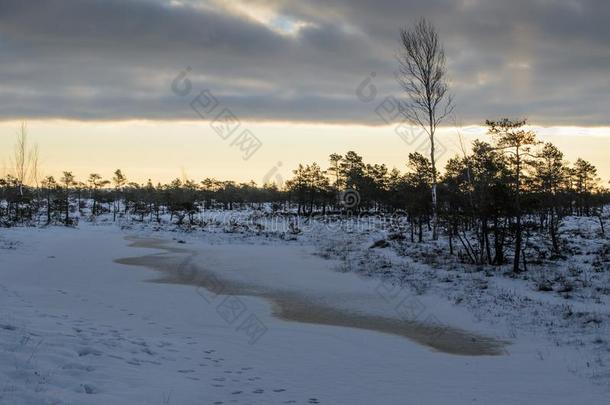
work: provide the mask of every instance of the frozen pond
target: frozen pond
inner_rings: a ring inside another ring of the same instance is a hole
[[[132,247],[161,249],[164,253],[156,253],[135,257],[117,259],[116,263],[149,267],[163,273],[155,282],[195,285],[206,289],[205,294],[239,295],[261,297],[272,303],[273,312],[276,317],[289,321],[363,329],[398,335],[437,351],[459,355],[500,355],[504,353],[505,342],[453,327],[402,318],[388,302],[375,291],[377,285],[349,274],[331,271],[321,258],[308,257],[301,252],[288,246],[250,245],[226,246],[211,245],[196,249],[176,247],[175,242],[153,239],[132,239]]]

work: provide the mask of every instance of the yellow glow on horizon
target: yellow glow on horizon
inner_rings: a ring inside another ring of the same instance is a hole
[[[248,160],[243,160],[242,153],[230,143],[235,135],[227,140],[220,138],[205,121],[79,121],[54,119],[28,121],[29,139],[39,145],[42,174],[60,176],[63,170],[71,171],[82,181],[92,172],[98,173],[109,179],[115,169],[121,168],[131,181],[144,182],[149,178],[154,182],[167,182],[184,176],[199,181],[207,177],[244,182],[252,180],[259,184],[266,180],[285,180],[291,177],[291,172],[298,164],[316,162],[326,169],[330,153],[343,153],[353,150],[364,157],[366,163],[384,163],[391,168],[395,167],[404,172],[408,154],[418,149],[419,140],[409,145],[395,133],[395,127],[313,123],[273,122],[242,122],[241,129],[249,129],[262,143],[262,147]],[[608,157],[610,146],[610,127],[546,127],[532,126],[542,141],[551,141],[564,152],[566,160],[573,162],[580,156],[596,166],[605,184],[610,177],[610,163]],[[437,139],[448,151],[438,160],[440,168],[451,155],[462,154],[459,132],[466,149],[475,138],[490,141],[483,126],[470,126],[461,128],[448,127],[440,129]],[[11,171],[9,161],[19,121],[0,122],[0,177]]]

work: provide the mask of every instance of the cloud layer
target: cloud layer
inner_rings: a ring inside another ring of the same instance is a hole
[[[476,124],[498,116],[528,117],[532,122],[545,125],[610,125],[610,23],[610,2],[599,0],[435,0],[388,1],[346,0],[262,0],[238,1],[50,0],[34,4],[17,0],[0,0],[0,119],[65,118],[100,120],[137,119],[197,119],[188,105],[189,97],[179,97],[171,91],[172,80],[189,65],[193,92],[207,88],[242,120],[327,122],[382,124],[374,109],[387,95],[401,95],[393,76],[399,29],[424,16],[433,21],[445,43],[453,92],[456,100],[458,124]],[[374,101],[364,103],[355,95],[356,87],[374,71],[373,83],[378,91]]]

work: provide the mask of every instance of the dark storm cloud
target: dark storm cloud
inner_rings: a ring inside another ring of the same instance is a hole
[[[459,122],[467,124],[498,116],[525,116],[540,124],[610,125],[610,24],[610,3],[602,0],[452,0],[374,1],[358,0],[310,1],[250,0],[248,5],[272,8],[278,15],[276,26],[266,25],[219,3],[107,0],[54,0],[34,2],[0,0],[0,118],[63,117],[81,119],[196,119],[187,102],[171,93],[170,81],[188,65],[192,67],[190,78],[196,90],[208,88],[241,119],[381,123],[373,110],[385,95],[400,94],[392,74],[397,65],[393,57],[398,47],[398,30],[423,15],[433,21],[445,42]],[[376,101],[364,104],[355,96],[355,88],[373,71],[379,92]],[[297,22],[305,23],[295,35],[282,34],[276,27],[288,27]]]

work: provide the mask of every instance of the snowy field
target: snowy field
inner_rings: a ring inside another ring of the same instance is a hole
[[[555,268],[547,262],[532,263],[527,275],[512,279],[496,269],[466,267],[444,253],[443,242],[418,244],[390,239],[393,230],[375,223],[330,224],[320,220],[299,224],[284,219],[274,222],[251,212],[226,217],[227,213],[211,213],[203,229],[131,223],[114,224],[106,218],[93,223],[82,220],[78,227],[16,228],[0,230],[0,404],[513,404],[606,404],[610,394],[609,279],[604,253],[608,248],[608,238],[596,235],[594,223],[585,219],[567,221],[563,231],[573,252]]]

